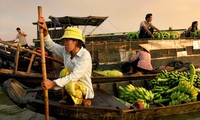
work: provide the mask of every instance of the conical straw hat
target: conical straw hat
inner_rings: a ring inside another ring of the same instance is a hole
[[[139,44],[139,46],[143,48],[148,52],[150,52],[150,46],[147,44]]]

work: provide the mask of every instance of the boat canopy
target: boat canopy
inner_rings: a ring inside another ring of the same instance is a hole
[[[63,17],[55,17],[51,16],[51,20],[52,21],[46,21],[47,26],[48,28],[61,27],[61,25],[64,26],[81,26],[79,25],[85,26],[89,26],[87,25],[94,26],[98,26],[104,22],[108,17],[96,16],[80,17],[67,16]],[[53,21],[52,19],[55,19],[58,24],[52,26]],[[37,25],[37,22],[32,23],[35,25]]]

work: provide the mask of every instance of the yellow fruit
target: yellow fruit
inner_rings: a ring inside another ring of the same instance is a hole
[[[70,74],[71,72],[72,71],[68,68],[65,68],[61,70],[60,75],[61,78],[66,76]]]
[[[87,91],[85,84],[81,82],[69,82],[65,87],[65,89],[71,97],[75,104],[81,104],[83,99],[85,98],[82,98],[86,95],[86,91]]]
[[[105,70],[101,71],[94,71],[94,72],[104,76],[112,77],[116,77],[123,76],[123,73],[121,71],[117,70]]]
[[[123,73],[118,70],[111,70],[107,72],[107,76],[111,76],[112,78],[112,76],[114,77],[117,76],[115,77],[119,76],[123,76]]]

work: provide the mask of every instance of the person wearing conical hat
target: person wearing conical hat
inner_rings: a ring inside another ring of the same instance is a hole
[[[148,44],[139,44],[139,45],[141,49],[142,50],[138,51],[136,55],[131,58],[130,58],[129,62],[128,62],[123,65],[122,66],[122,70],[124,70],[124,72],[130,72],[132,73],[141,72],[145,74],[147,73],[151,73],[151,72],[153,69],[151,62],[150,48]]]
[[[41,17],[38,22],[39,23],[39,27],[43,29],[45,45],[46,48],[52,52],[63,58],[64,62],[64,66],[65,68],[69,68],[71,70],[70,74],[62,78],[59,78],[52,81],[48,80],[44,82],[42,82],[42,85],[43,89],[49,89],[53,87],[58,86],[67,88],[69,84],[74,88],[77,82],[81,83],[80,84],[85,86],[85,91],[82,91],[84,96],[80,97],[84,97],[82,101],[89,104],[90,106],[91,102],[90,99],[94,97],[94,91],[92,85],[91,79],[92,67],[92,62],[90,53],[85,48],[85,39],[83,39],[82,32],[79,28],[71,27],[66,28],[64,34],[61,38],[64,42],[64,46],[58,44],[52,41],[48,32],[48,29],[46,25],[45,18]],[[80,102],[76,104],[81,104],[81,102]],[[69,94],[73,95],[70,93],[69,93]]]

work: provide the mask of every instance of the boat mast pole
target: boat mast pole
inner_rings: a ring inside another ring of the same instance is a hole
[[[41,51],[41,59],[42,57],[41,61],[42,69],[43,82],[47,80],[46,68],[45,57],[44,43],[43,28],[42,30],[39,26],[40,43]],[[45,89],[44,91],[44,95],[45,109],[45,120],[49,120],[49,105],[48,101],[49,103],[48,98],[48,89]],[[40,6],[38,6],[38,20],[41,16],[42,18],[42,7]]]

